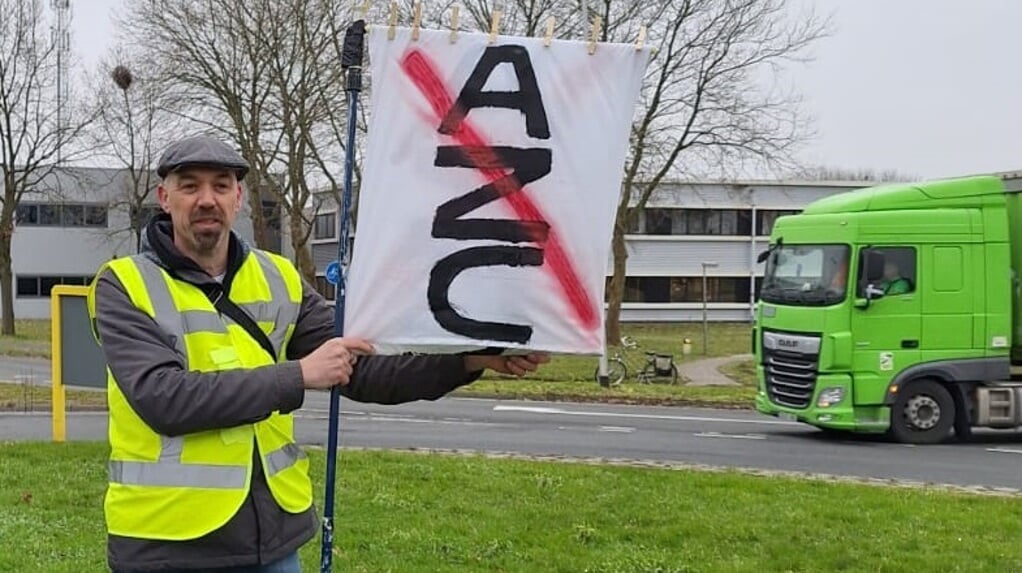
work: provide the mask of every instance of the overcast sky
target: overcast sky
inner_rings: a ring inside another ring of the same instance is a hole
[[[1019,70],[1018,23],[1022,21],[1022,0],[791,0],[833,14],[834,34],[814,46],[815,61],[791,72],[789,80],[804,95],[806,108],[816,119],[817,138],[807,146],[802,159],[808,163],[849,168],[891,169],[926,178],[1022,169],[1022,75]],[[83,65],[93,65],[113,42],[112,10],[121,6],[122,0],[72,0],[73,45]]]

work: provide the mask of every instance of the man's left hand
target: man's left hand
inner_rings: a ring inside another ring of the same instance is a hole
[[[488,368],[496,372],[521,377],[537,370],[540,365],[550,362],[549,354],[543,353],[532,353],[527,355],[505,356],[479,355],[469,355],[464,357],[466,372],[476,372]]]

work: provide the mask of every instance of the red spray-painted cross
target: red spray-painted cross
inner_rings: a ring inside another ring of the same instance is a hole
[[[600,325],[593,298],[586,290],[555,229],[551,226],[545,245],[545,267],[554,277],[578,324],[589,332]],[[412,81],[427,100],[439,122],[447,116],[454,104],[447,88],[441,80],[436,66],[427,55],[417,49],[410,49],[401,60],[402,68],[407,77]],[[507,178],[503,170],[480,166],[500,163],[492,158],[478,158],[476,169],[486,178],[488,183],[499,185],[501,180],[509,181],[500,192],[501,197],[508,202],[518,217],[526,221],[549,221],[514,177]],[[451,136],[460,144],[467,147],[484,148],[490,147],[483,135],[465,119]]]

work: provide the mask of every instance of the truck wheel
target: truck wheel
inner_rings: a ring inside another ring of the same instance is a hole
[[[890,434],[899,442],[918,444],[936,444],[947,438],[956,418],[953,398],[943,386],[932,380],[917,380],[906,385],[899,393],[891,412]]]

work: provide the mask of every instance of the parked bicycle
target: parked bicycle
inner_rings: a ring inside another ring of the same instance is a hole
[[[663,382],[670,384],[677,384],[679,376],[677,366],[672,359],[674,355],[645,351],[646,359],[640,368],[632,367],[638,370],[635,376],[639,383],[647,384]],[[628,355],[617,349],[614,354],[607,358],[607,381],[610,386],[617,386],[629,377],[629,367],[626,357]],[[632,338],[626,336],[621,338],[621,347],[625,352],[638,349],[638,343]],[[600,369],[598,364],[594,374],[594,378],[599,384],[600,380]]]

